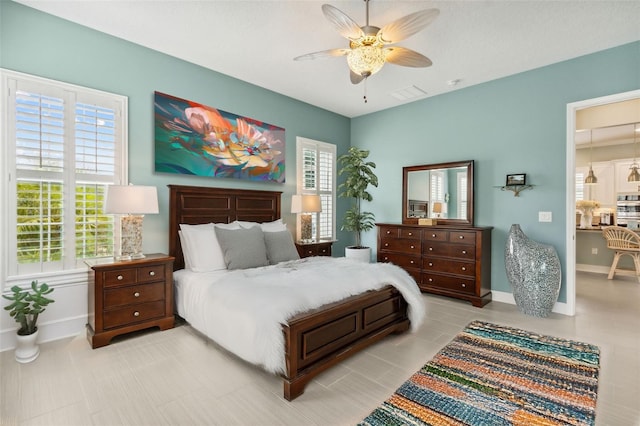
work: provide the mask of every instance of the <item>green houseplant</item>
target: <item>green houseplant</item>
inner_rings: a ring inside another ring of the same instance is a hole
[[[12,294],[2,296],[12,302],[3,309],[10,311],[9,314],[21,326],[17,331],[17,344],[15,355],[17,361],[23,363],[30,362],[36,359],[39,354],[39,348],[36,342],[38,331],[37,323],[39,315],[44,311],[47,305],[54,302],[54,300],[45,296],[50,294],[54,289],[50,287],[45,283],[39,284],[37,280],[31,282],[31,289],[23,289],[16,285],[11,288]]]
[[[372,196],[368,191],[369,185],[376,187],[378,186],[378,179],[374,172],[376,164],[366,160],[369,155],[369,151],[360,149],[356,147],[351,147],[346,154],[342,155],[338,159],[340,166],[339,175],[346,175],[345,181],[338,186],[339,197],[348,198],[353,198],[354,202],[351,208],[346,211],[341,229],[354,232],[355,238],[355,245],[347,247],[350,249],[368,249],[368,247],[363,247],[361,243],[361,232],[373,229],[374,225],[374,213],[361,210],[363,200],[372,201]]]

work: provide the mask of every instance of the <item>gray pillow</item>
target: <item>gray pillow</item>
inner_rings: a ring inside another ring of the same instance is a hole
[[[264,232],[264,239],[266,245],[267,255],[270,264],[276,264],[280,262],[299,259],[299,255],[295,247],[291,233],[288,231],[268,232]]]
[[[229,230],[215,227],[216,236],[223,253],[225,262],[228,270],[239,269],[243,269],[264,266],[269,265],[263,233],[260,227],[253,227],[245,229]]]

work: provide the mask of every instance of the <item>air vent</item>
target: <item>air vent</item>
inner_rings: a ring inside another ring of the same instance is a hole
[[[391,96],[399,100],[403,101],[410,100],[426,96],[428,93],[419,88],[414,85],[406,87],[390,93]]]

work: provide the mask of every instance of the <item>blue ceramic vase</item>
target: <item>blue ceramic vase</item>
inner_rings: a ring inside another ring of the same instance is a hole
[[[505,264],[507,276],[512,288],[515,301],[520,310],[525,314],[540,317],[547,317],[551,312],[558,297],[561,283],[561,267],[558,255],[554,247],[531,240],[523,232],[518,224],[513,224],[507,237],[505,249]]]

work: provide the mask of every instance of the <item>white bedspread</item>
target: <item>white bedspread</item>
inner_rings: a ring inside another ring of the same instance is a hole
[[[186,270],[176,271],[174,275],[176,290],[176,303],[178,314],[187,320],[193,327],[236,355],[273,373],[285,373],[284,344],[282,325],[293,315],[369,290],[378,289],[390,284],[397,288],[409,305],[409,317],[413,331],[422,323],[424,316],[424,305],[417,285],[407,272],[395,265],[384,263],[365,264],[345,258],[312,257],[271,266],[243,270],[197,273]]]

